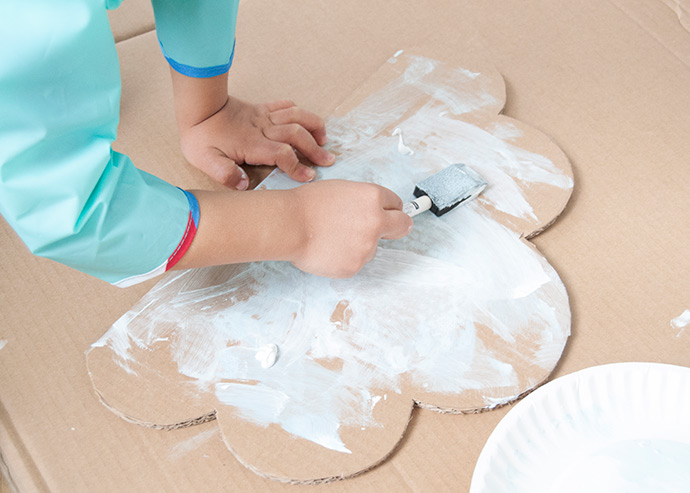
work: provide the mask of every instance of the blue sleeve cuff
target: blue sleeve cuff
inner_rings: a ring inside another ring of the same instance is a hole
[[[220,65],[205,67],[196,67],[178,62],[169,56],[167,55],[162,43],[159,43],[162,53],[167,61],[174,70],[183,75],[196,78],[208,78],[217,76],[228,72],[232,64],[235,50],[235,44],[234,42],[229,59],[227,63]]]
[[[157,35],[163,54],[174,70],[184,75],[197,78],[208,78],[226,73],[232,64],[235,47],[235,35],[239,0],[152,0]]]

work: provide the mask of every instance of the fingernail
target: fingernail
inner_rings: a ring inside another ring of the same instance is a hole
[[[308,181],[312,181],[315,177],[316,176],[316,172],[314,169],[310,168],[309,169],[305,171],[305,176]]]
[[[240,180],[237,185],[237,190],[243,191],[247,189],[249,185],[249,180],[245,172],[245,171],[240,168],[242,173],[242,177]]]
[[[335,161],[336,157],[335,155],[329,152],[327,156],[329,164]]]

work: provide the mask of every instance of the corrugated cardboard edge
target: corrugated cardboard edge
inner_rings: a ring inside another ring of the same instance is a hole
[[[400,435],[394,445],[387,453],[368,466],[360,470],[350,474],[345,474],[307,480],[298,480],[264,473],[249,463],[243,460],[241,456],[235,451],[220,428],[223,441],[228,449],[240,464],[260,477],[267,479],[286,484],[295,485],[315,485],[326,484],[347,479],[354,478],[374,469],[389,459],[400,447],[406,435],[407,430],[413,417],[416,404],[412,399],[408,419]]]
[[[260,470],[244,460],[233,448],[220,427],[219,428],[224,444],[240,464],[260,477],[286,484],[295,485],[319,485],[353,478],[361,475],[377,467],[386,461],[398,450],[406,435],[407,430],[415,412],[415,407],[420,407],[416,401],[410,400],[409,416],[405,425],[394,445],[387,453],[368,466],[353,473],[306,480],[298,480],[264,473]],[[127,422],[150,429],[170,431],[199,425],[216,420],[216,410],[201,416],[171,424],[163,425],[144,421],[123,413],[111,406],[98,390],[93,389],[101,404],[121,419]],[[2,464],[0,455],[0,469]]]
[[[550,135],[539,130],[551,143],[554,147],[559,149],[561,156],[568,167],[569,175],[573,181],[573,185],[570,189],[561,206],[559,211],[554,216],[552,219],[530,233],[524,235],[523,238],[528,241],[539,235],[558,221],[564,213],[573,196],[576,180],[572,163],[566,154],[558,144],[558,143],[553,140]],[[534,244],[532,246],[539,251]]]
[[[204,414],[200,416],[183,420],[176,423],[166,424],[158,424],[141,420],[130,415],[121,412],[116,408],[110,405],[100,392],[96,388],[92,380],[93,389],[101,404],[120,418],[127,422],[151,429],[158,430],[174,430],[198,425],[216,420],[216,410]]]
[[[447,408],[428,404],[415,400],[415,404],[418,408],[439,413],[440,414],[463,415],[471,415],[480,414],[502,408],[515,403],[546,383],[550,380],[555,371],[555,368],[549,375],[532,387],[519,394],[513,398],[504,402],[494,405],[488,406],[481,408],[456,409],[452,408]]]

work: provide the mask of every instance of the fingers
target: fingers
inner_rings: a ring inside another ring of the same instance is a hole
[[[381,235],[381,239],[398,239],[403,237],[411,232],[413,225],[413,219],[407,214],[402,212],[403,202],[399,196],[389,189],[384,187],[379,186],[380,202],[383,209],[384,219]]]
[[[322,146],[326,144],[327,140],[325,125],[324,120],[315,114],[293,105],[288,107],[272,110],[269,116],[272,122],[276,125],[293,124],[297,124],[309,131],[318,145]]]
[[[266,103],[263,106],[270,112],[276,111],[296,106],[294,102],[290,100],[280,100]]]
[[[234,161],[230,159],[218,150],[215,150],[208,153],[203,162],[203,166],[202,170],[208,174],[212,178],[227,187],[239,190],[246,190],[249,184],[249,180],[243,169],[237,165]]]
[[[313,163],[322,166],[331,166],[335,160],[334,156],[326,150],[318,145],[312,134],[299,124],[295,123],[288,124],[274,125],[269,127],[264,130],[264,135],[271,140],[288,144],[294,147]]]
[[[284,143],[280,143],[267,138],[262,144],[253,148],[247,158],[247,163],[258,163],[278,166],[283,171],[296,181],[305,182],[313,180],[315,176],[315,171],[310,167],[300,163],[291,145]]]
[[[378,188],[379,199],[381,206],[384,210],[402,210],[403,202],[401,198],[395,193],[391,190],[385,187],[378,185],[372,185]]]
[[[312,180],[315,175],[315,171],[309,167],[301,164],[293,151],[293,147],[313,163],[319,166],[331,166],[335,161],[335,156],[321,147],[326,143],[327,139],[324,121],[315,114],[300,108],[291,100],[281,100],[263,104],[263,108],[268,111],[268,125],[261,125],[263,135],[269,142],[263,142],[251,152],[252,156],[248,156],[248,162],[276,165],[293,179],[304,182]]]
[[[413,219],[407,214],[398,210],[389,210],[384,212],[385,216],[383,229],[381,239],[399,239],[407,235],[412,231],[413,225]]]

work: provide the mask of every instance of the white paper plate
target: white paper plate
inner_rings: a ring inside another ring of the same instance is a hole
[[[470,493],[503,492],[559,492],[607,492],[690,492],[690,368],[652,363],[618,363],[586,369],[557,379],[538,389],[515,406],[500,422],[487,441],[476,465],[470,489]]]

